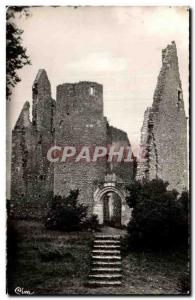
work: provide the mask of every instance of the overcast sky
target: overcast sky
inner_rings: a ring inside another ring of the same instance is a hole
[[[109,120],[110,124],[126,131],[135,149],[140,139],[140,133],[145,109],[152,104],[153,95],[161,65],[161,50],[174,40],[177,46],[181,79],[182,81],[186,112],[188,116],[188,55],[189,39],[188,32],[189,28],[187,7],[81,7],[77,8],[67,7],[54,8],[50,7],[33,7],[31,11],[31,16],[27,18],[22,17],[16,20],[18,27],[24,30],[23,37],[23,43],[32,62],[32,66],[25,66],[19,73],[22,80],[15,88],[11,102],[7,104],[8,124],[8,148],[10,143],[10,133],[17,119],[25,101],[32,103],[32,84],[39,69],[46,69],[52,88],[52,96],[56,100],[56,85],[66,82],[95,81],[104,85],[104,114]]]

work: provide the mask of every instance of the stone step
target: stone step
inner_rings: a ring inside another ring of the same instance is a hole
[[[95,261],[91,263],[94,265],[92,266],[113,266],[111,267],[116,266],[121,266],[121,261],[114,261],[116,262],[110,261]]]
[[[92,253],[92,266],[91,271],[88,277],[88,285],[92,287],[94,286],[98,287],[105,286],[120,286],[122,277],[121,268],[121,263],[120,240],[120,235],[103,235],[97,234],[95,237]]]
[[[106,239],[109,240],[107,239],[112,240],[120,240],[120,235],[95,235],[95,239]]]
[[[121,260],[121,256],[113,255],[114,256],[110,255],[105,256],[107,255],[103,256],[104,255],[94,255],[93,254],[92,259],[105,260],[103,259],[110,260]]]
[[[94,251],[95,250],[99,248],[102,249],[106,248],[104,249],[118,249],[119,248],[120,250],[120,245],[110,245],[104,244],[106,245],[94,245],[93,249],[94,247]]]
[[[91,272],[110,272],[114,273],[117,272],[121,272],[121,268],[116,268],[112,267],[114,268],[102,267],[96,268],[98,267],[94,268],[93,269],[92,267]]]
[[[89,286],[99,287],[102,286],[111,286],[115,287],[116,286],[120,286],[122,284],[120,280],[111,281],[97,280],[89,280],[88,283]]]
[[[114,254],[112,255],[116,254],[120,254],[120,250],[115,250],[109,249],[111,250],[105,250],[102,249],[98,250],[93,250],[92,253],[95,254],[103,254],[101,255],[108,254]]]
[[[114,244],[112,245],[116,244],[120,244],[120,241],[118,240],[100,240],[96,239],[98,240],[94,240],[94,244]]]
[[[114,279],[118,279],[122,277],[122,275],[120,274],[91,274],[90,276],[89,274],[89,279],[105,279],[109,280],[112,279],[110,280]]]

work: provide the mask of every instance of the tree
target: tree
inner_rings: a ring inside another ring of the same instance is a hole
[[[63,197],[59,195],[54,196],[51,200],[51,205],[48,212],[45,225],[49,229],[61,230],[68,231],[80,230],[82,225],[82,224],[86,218],[87,214],[87,208],[88,207],[83,204],[78,202],[77,197],[78,199],[79,191],[77,190],[71,190],[69,196],[67,197]]]
[[[131,184],[128,188],[130,195],[127,200],[129,206],[133,208],[132,217],[128,225],[129,241],[130,246],[155,248],[162,247],[168,247],[171,245],[179,243],[188,243],[188,193],[184,192],[179,196],[177,190],[167,190],[168,183],[161,180],[151,180],[153,181],[143,183],[137,182]]]
[[[17,74],[17,70],[22,68],[24,66],[30,64],[30,60],[26,52],[26,48],[23,47],[22,42],[22,38],[23,30],[19,29],[14,22],[16,15],[21,14],[26,15],[24,16],[29,16],[29,8],[22,6],[12,6],[8,7],[6,17],[7,22],[6,27],[6,97],[9,101],[12,93],[12,90],[19,81],[20,83],[21,79]]]

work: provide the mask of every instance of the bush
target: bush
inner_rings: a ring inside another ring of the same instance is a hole
[[[83,226],[85,229],[89,229],[97,231],[100,229],[100,225],[99,222],[98,217],[97,215],[93,215],[87,219],[86,220],[83,225]]]
[[[80,230],[83,222],[85,220],[87,213],[87,207],[83,204],[78,203],[77,199],[79,194],[79,193],[78,189],[74,191],[70,191],[70,195],[67,197],[58,196],[54,196],[51,201],[51,205],[49,211],[47,215],[45,224],[48,229],[51,229],[67,231],[73,231]]]
[[[177,190],[168,191],[167,189],[168,183],[161,180],[152,180],[152,181],[143,183],[137,182],[128,187],[130,195],[127,200],[129,206],[133,208],[132,217],[128,225],[129,243],[132,246],[141,247],[145,246],[150,248],[167,247],[176,243],[188,243],[188,192],[183,192],[179,198]]]

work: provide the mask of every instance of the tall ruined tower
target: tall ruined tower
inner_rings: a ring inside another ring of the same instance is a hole
[[[31,123],[29,115],[30,113],[30,104],[26,102],[23,108],[12,132],[12,166],[11,193],[11,197],[15,204],[20,203],[19,212],[20,215],[28,210],[28,213],[35,215],[41,213],[44,206],[46,210],[46,202],[48,193],[53,191],[53,166],[47,159],[47,151],[53,142],[53,117],[55,110],[55,102],[51,97],[51,87],[45,70],[39,70],[39,71],[33,84],[32,91],[33,104],[32,109],[33,118]],[[24,208],[21,210],[22,204]]]
[[[152,107],[147,109],[144,116],[144,121],[141,133],[141,145],[144,155],[138,165],[137,175],[137,179],[142,179],[144,178],[150,180],[156,178],[160,178],[169,182],[171,188],[175,188],[180,192],[185,188],[187,188],[187,169],[187,124],[184,107],[182,87],[180,79],[177,52],[175,42],[173,42],[162,51],[162,67],[158,79],[157,86],[155,90]]]
[[[74,146],[78,152],[82,147],[89,146],[93,150],[95,146],[106,146],[106,134],[107,122],[103,115],[103,89],[102,85],[92,82],[78,82],[80,83],[72,84],[67,83],[58,86],[57,89],[56,112],[55,121],[55,141],[57,145],[64,146]],[[88,205],[90,210],[92,211],[93,201],[93,185],[95,181],[103,180],[106,173],[106,164],[105,159],[100,162],[88,162],[85,160],[76,162],[75,159],[64,162],[55,163],[54,168],[54,193],[56,194],[67,195],[71,189],[79,189],[80,191],[79,199],[84,203]]]
[[[33,170],[30,170],[31,180],[34,186],[35,179],[36,181],[37,191],[37,195],[38,201],[42,200],[47,199],[48,193],[53,191],[53,165],[49,162],[47,158],[47,154],[48,148],[52,145],[54,138],[54,126],[53,122],[55,110],[55,102],[51,96],[51,87],[46,71],[40,68],[33,84],[32,91],[33,104],[32,107],[32,124],[33,136],[35,140],[34,150],[32,146],[30,152],[32,158],[29,160],[34,162]],[[30,161],[31,168],[32,168],[31,162]],[[32,190],[34,188],[32,185]],[[30,186],[29,189],[30,192]]]

